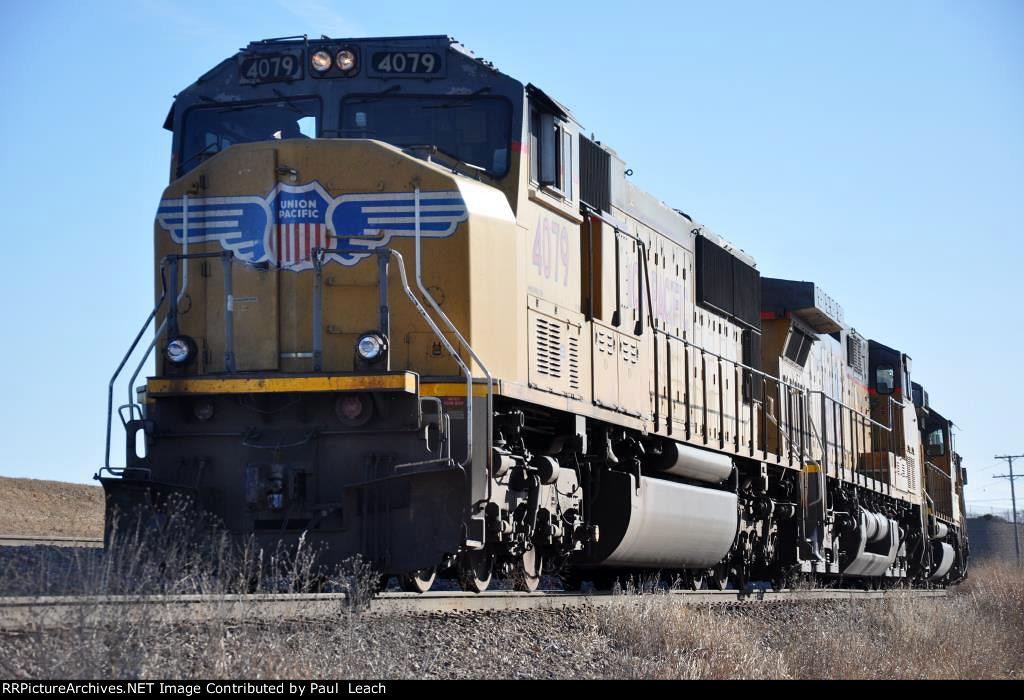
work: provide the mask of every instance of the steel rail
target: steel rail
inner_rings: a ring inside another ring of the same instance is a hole
[[[50,546],[96,548],[103,548],[103,538],[60,536],[34,536],[6,535],[0,534],[0,547],[31,546]]]
[[[110,624],[112,620],[177,624],[217,622],[272,622],[323,619],[354,611],[375,614],[408,614],[543,610],[616,605],[659,596],[676,604],[695,605],[723,605],[781,603],[803,601],[874,600],[906,595],[930,598],[946,597],[947,590],[906,590],[812,589],[808,590],[700,591],[671,591],[646,595],[602,593],[489,591],[479,594],[457,592],[383,593],[365,602],[351,599],[343,593],[317,594],[295,594],[44,597],[0,597],[0,632],[51,629],[73,626]]]

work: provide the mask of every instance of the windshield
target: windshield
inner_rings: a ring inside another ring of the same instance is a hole
[[[511,105],[506,99],[492,97],[466,96],[388,96],[359,96],[348,98],[342,105],[341,136],[348,138],[368,138],[380,140],[398,146],[432,146],[466,163],[480,167],[493,177],[503,177],[508,171],[511,117]]]
[[[275,139],[316,138],[320,120],[320,100],[315,98],[283,99],[279,101],[226,107],[222,105],[196,108],[189,111],[185,118],[184,135],[177,175],[181,176],[198,165],[204,160],[234,144]]]

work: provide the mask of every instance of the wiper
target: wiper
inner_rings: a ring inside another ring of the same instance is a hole
[[[274,93],[286,103],[291,109],[305,117],[315,116],[307,113],[294,104],[294,97],[287,96],[275,87],[272,89]]]
[[[243,111],[256,108],[267,107],[266,103],[259,103],[257,104],[253,104],[229,106],[224,106],[218,111],[222,113]]]
[[[258,108],[272,107],[275,103],[265,102],[261,102],[245,104],[233,104],[230,102],[219,102],[208,97],[204,96],[200,96],[200,100],[212,106],[216,105],[221,107],[220,112],[235,112]],[[296,98],[282,93],[278,88],[273,88],[273,92],[277,95],[278,98],[293,110],[305,117],[315,116],[299,108],[294,101]]]
[[[383,98],[385,96],[396,92],[401,89],[401,85],[397,84],[394,84],[381,92],[348,100],[345,102],[348,104],[364,104],[376,102]]]
[[[202,149],[181,162],[178,166],[179,171],[194,160],[201,159],[205,156],[211,155],[219,151],[218,144],[216,143],[210,143]]]
[[[470,163],[432,144],[427,144],[423,145],[417,145],[407,146],[402,149],[405,152],[426,151],[428,154],[428,162],[430,154],[440,154],[452,161],[456,164],[465,167],[478,177],[482,174],[486,174],[487,170],[485,167]]]
[[[468,105],[471,98],[484,94],[490,91],[491,87],[485,86],[467,95],[459,96],[457,100],[451,102],[447,102],[439,105],[425,105],[420,108],[422,109],[447,109],[456,107],[460,107]]]

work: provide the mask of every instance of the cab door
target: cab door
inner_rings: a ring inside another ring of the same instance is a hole
[[[878,423],[893,427],[892,433],[875,428],[873,439],[873,444],[877,449],[902,455],[904,451],[905,440],[902,428],[902,418],[898,412],[898,406],[902,399],[904,392],[905,373],[902,358],[902,353],[871,339],[869,343],[869,392],[872,419]]]
[[[912,494],[919,494],[922,487],[924,466],[916,407],[911,399],[910,357],[905,354],[874,341],[869,341],[869,388],[872,418],[883,425],[892,426],[890,431],[875,428],[873,432],[873,443],[878,451],[889,452],[893,457],[894,469],[891,484]]]

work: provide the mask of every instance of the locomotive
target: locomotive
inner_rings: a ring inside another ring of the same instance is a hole
[[[948,585],[966,577],[968,556],[963,495],[966,473],[953,445],[952,422],[930,404],[926,388],[912,380],[909,354],[859,334],[817,282],[763,277],[753,257],[684,213],[631,184],[624,162],[612,148],[586,135],[570,110],[534,84],[522,84],[446,36],[339,39],[302,37],[256,41],[211,69],[175,97],[164,126],[173,133],[170,175],[154,224],[155,305],[109,383],[106,463],[97,475],[106,491],[107,539],[178,502],[214,517],[230,534],[268,548],[306,538],[326,567],[359,555],[412,591],[427,591],[438,576],[455,576],[466,590],[483,591],[496,576],[532,592],[546,573],[560,576],[567,589],[635,574],[670,576],[688,586],[724,588],[768,580],[779,588],[799,576],[869,585]],[[118,408],[126,437],[125,466],[111,466],[115,385],[132,371],[126,403]],[[135,385],[150,355],[155,355],[155,375]]]

